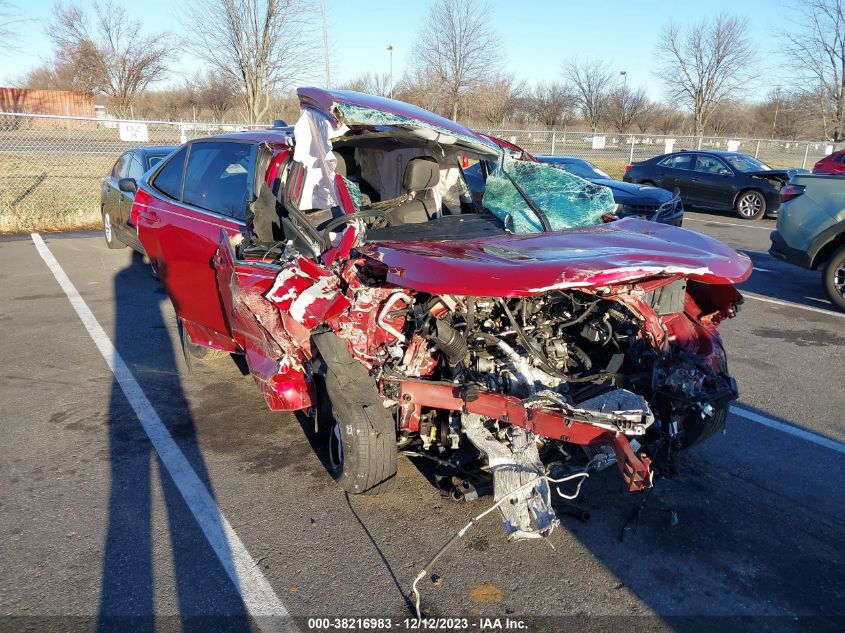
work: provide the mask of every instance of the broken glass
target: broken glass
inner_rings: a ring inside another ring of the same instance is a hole
[[[549,165],[515,159],[505,154],[497,165],[493,165],[486,181],[486,187],[483,199],[484,206],[505,222],[507,226],[517,234],[540,232],[544,229],[539,218],[514,184],[515,182],[529,198],[547,217],[553,231],[602,223],[602,216],[613,213],[615,205],[610,189],[590,182]]]
[[[335,103],[335,107],[342,116],[342,121],[349,125],[382,126],[392,126],[421,131],[420,137],[445,145],[454,144],[457,140],[475,147],[487,153],[494,151],[498,154],[501,150],[496,146],[485,139],[471,134],[461,134],[455,131],[421,120],[392,113],[382,110],[345,102]],[[431,134],[424,134],[427,130]]]

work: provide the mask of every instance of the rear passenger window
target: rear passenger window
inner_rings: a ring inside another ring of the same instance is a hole
[[[250,158],[252,154],[251,144],[224,142],[200,142],[192,144],[188,159],[182,201],[203,209],[241,220],[245,220]]]
[[[137,183],[137,181],[143,176],[144,170],[140,162],[136,156],[132,156],[129,166],[128,172],[126,177],[135,179]]]
[[[123,153],[116,162],[111,172],[112,176],[119,179],[127,176],[128,169],[130,158],[130,153]]]
[[[184,147],[173,155],[158,173],[152,183],[155,188],[162,193],[174,199],[179,200],[181,196],[182,177],[187,149]]]
[[[680,154],[678,155],[670,156],[659,163],[660,166],[677,169],[691,169],[692,159],[692,155],[688,154]]]

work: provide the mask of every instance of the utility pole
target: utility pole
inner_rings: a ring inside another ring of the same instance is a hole
[[[778,115],[778,113],[780,106],[780,101],[781,87],[776,85],[775,92],[775,108],[772,127],[771,139],[774,139],[776,131],[776,127]]]
[[[327,14],[326,0],[321,0],[322,25],[323,33],[324,61],[325,59],[325,80],[326,88],[330,88],[331,86],[330,63],[328,37]]]
[[[393,99],[393,61],[392,63],[394,46],[391,44],[389,44],[385,47],[389,54],[389,98]]]

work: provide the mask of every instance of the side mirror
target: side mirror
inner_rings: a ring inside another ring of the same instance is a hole
[[[137,190],[137,184],[135,178],[121,178],[118,182],[118,187],[121,191],[126,193],[135,194]]]

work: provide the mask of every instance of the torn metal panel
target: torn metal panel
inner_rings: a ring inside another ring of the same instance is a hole
[[[494,500],[499,500],[536,479],[537,484],[512,495],[510,500],[499,506],[509,538],[516,540],[548,536],[559,523],[550,501],[550,490],[548,482],[543,478],[546,474],[537,449],[535,435],[524,429],[512,426],[508,433],[510,448],[498,440],[484,425],[484,418],[474,414],[463,414],[461,418],[462,428],[467,437],[487,458],[489,467],[494,477]]]

